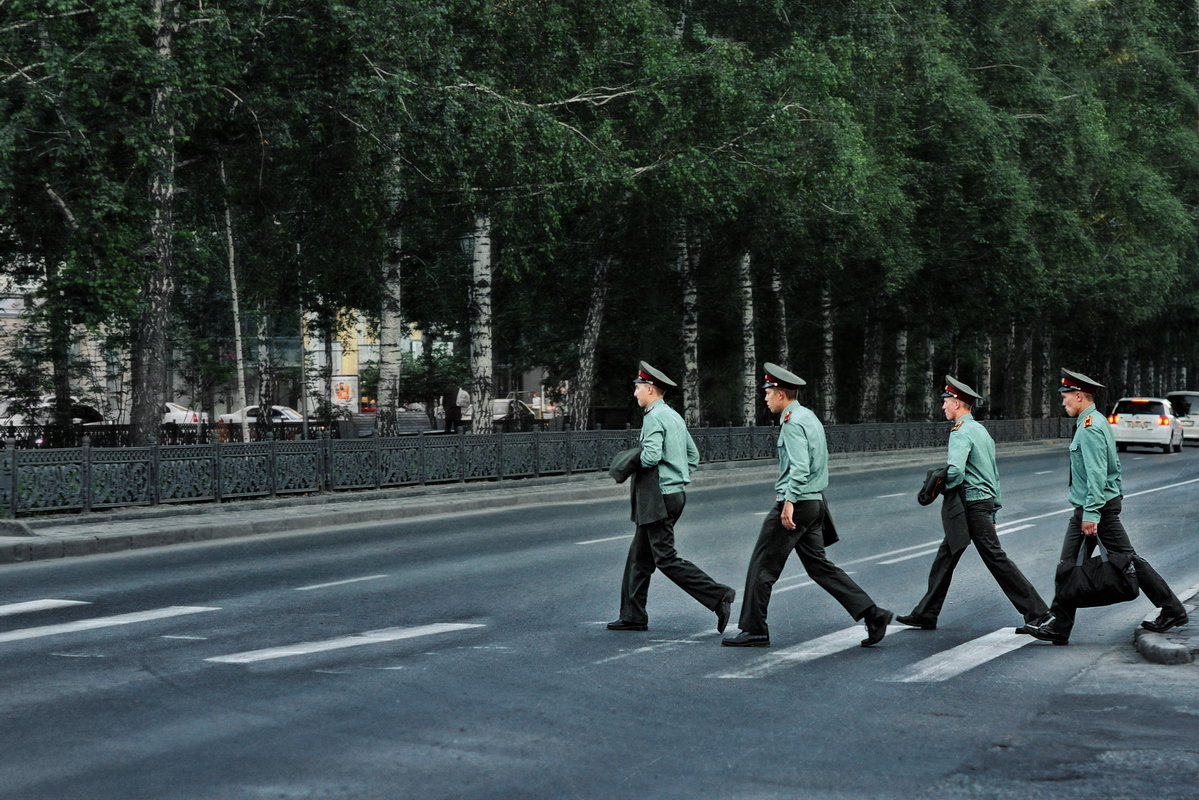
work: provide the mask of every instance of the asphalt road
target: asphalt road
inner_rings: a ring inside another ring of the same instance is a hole
[[[1070,647],[1056,647],[1012,634],[1019,620],[972,551],[963,558],[937,631],[894,628],[876,649],[858,647],[863,629],[805,576],[794,558],[777,586],[770,612],[773,649],[721,648],[712,615],[659,575],[651,586],[648,633],[609,633],[603,624],[617,616],[621,569],[632,528],[625,503],[576,502],[0,567],[0,797],[245,800],[264,798],[711,798],[1199,797],[1198,668],[1139,664],[1131,649],[1131,632],[1150,609],[1147,601],[1081,612]],[[829,553],[882,605],[904,613],[919,598],[940,533],[938,512],[913,501],[925,469],[906,466],[835,475],[828,496],[843,539]],[[1179,592],[1199,582],[1196,498],[1199,448],[1179,454],[1125,453],[1125,520],[1136,545]],[[1048,598],[1066,519],[1066,460],[1063,452],[1000,458],[1005,504],[999,522],[1006,550]],[[680,553],[741,592],[749,552],[772,495],[768,482],[691,491],[677,534]]]

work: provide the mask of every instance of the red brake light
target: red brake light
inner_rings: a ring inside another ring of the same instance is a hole
[[[1119,414],[1113,414],[1108,416],[1108,422],[1113,425],[1118,424],[1119,420]]]
[[[1158,426],[1170,426],[1170,419],[1168,416],[1160,415],[1158,421]]]

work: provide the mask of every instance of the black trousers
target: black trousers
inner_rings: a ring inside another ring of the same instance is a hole
[[[1151,565],[1136,554],[1120,518],[1122,507],[1122,497],[1116,497],[1109,501],[1101,508],[1097,531],[1097,537],[1110,552],[1132,554],[1140,587],[1146,596],[1156,607],[1178,614],[1185,609],[1179,599]],[[1090,557],[1096,547],[1095,537],[1086,537],[1082,531],[1082,509],[1077,506],[1068,524],[1060,559],[1073,562],[1077,557],[1080,546],[1085,544],[1086,556]],[[1055,596],[1051,609],[1055,619],[1052,627],[1068,634],[1074,625],[1076,608],[1061,604]]]
[[[694,564],[679,557],[674,545],[674,526],[681,515],[686,501],[685,492],[663,495],[669,517],[654,523],[638,526],[628,552],[621,590],[621,619],[628,622],[645,623],[648,619],[646,604],[650,579],[656,568],[688,594],[707,608],[715,611],[730,588],[717,582]]]
[[[1027,623],[1038,620],[1049,610],[1044,600],[1002,548],[993,521],[994,499],[965,501],[967,525],[971,539],[985,565],[1008,599]],[[953,553],[947,538],[941,544],[931,566],[927,592],[914,608],[912,615],[921,619],[936,620],[942,609],[956,567],[966,548]]]
[[[773,585],[779,577],[792,551],[797,553],[809,577],[842,605],[855,620],[860,620],[875,603],[844,571],[826,558],[823,542],[822,509],[819,499],[794,503],[793,520],[796,526],[792,531],[784,528],[780,519],[783,504],[779,502],[772,507],[763,523],[749,563],[739,625],[743,632],[768,635],[767,611]]]

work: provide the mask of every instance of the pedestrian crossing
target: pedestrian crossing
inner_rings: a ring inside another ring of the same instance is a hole
[[[946,682],[1009,655],[1036,641],[1032,637],[1017,635],[1010,626],[962,642],[942,633],[946,648],[913,663],[907,657],[912,651],[902,645],[913,636],[908,626],[890,624],[884,646],[870,651],[872,659],[881,651],[885,653],[876,681],[897,684],[922,684]],[[712,649],[729,663],[703,677],[723,681],[756,680],[799,669],[812,662],[858,651],[865,631],[859,624],[786,646],[757,650]],[[454,641],[451,635],[486,628],[485,624],[466,622],[438,622],[420,625],[379,629],[316,640],[277,644],[268,647],[200,657],[209,664],[246,665],[430,637],[443,641]],[[109,628],[124,627],[222,611],[218,606],[172,606],[106,616],[97,616],[0,632],[0,645]],[[696,647],[711,648],[715,635],[710,629],[691,635],[650,641],[591,662],[591,669],[634,663],[644,658],[693,660]],[[0,606],[0,617],[92,605],[82,600],[40,599]],[[176,634],[160,637],[201,642],[210,641],[209,637]]]

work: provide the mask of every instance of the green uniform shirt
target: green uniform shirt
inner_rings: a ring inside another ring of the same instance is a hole
[[[777,442],[779,469],[779,475],[775,486],[776,498],[792,502],[820,499],[821,493],[828,485],[828,450],[823,426],[813,413],[796,401],[791,402],[781,413],[780,432]]]
[[[640,435],[641,453],[641,463],[643,467],[657,466],[659,471],[659,482],[663,495],[682,492],[690,479],[690,474],[699,467],[699,455],[698,450],[680,415],[659,399],[646,408]]]
[[[963,484],[965,500],[994,499],[996,511],[1002,506],[1000,486],[993,439],[983,425],[973,418],[972,414],[966,414],[958,419],[950,434],[948,446],[948,466],[946,488],[953,488]]]
[[[1100,518],[1099,510],[1110,500],[1122,495],[1121,468],[1113,435],[1105,415],[1098,413],[1093,403],[1078,415],[1074,434],[1070,447],[1070,483],[1069,500],[1072,505],[1083,509],[1083,522],[1098,522]]]

